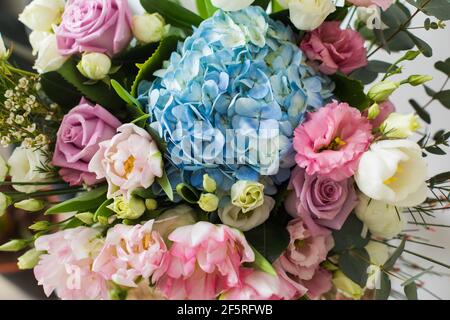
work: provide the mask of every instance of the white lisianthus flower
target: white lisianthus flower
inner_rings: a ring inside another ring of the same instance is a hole
[[[390,138],[407,138],[411,136],[416,130],[420,129],[419,117],[413,113],[405,115],[394,112],[390,114],[386,120],[381,124],[380,128],[384,135]]]
[[[12,154],[8,161],[10,169],[11,182],[42,182],[47,180],[47,174],[38,171],[38,168],[47,163],[47,160],[39,150],[34,150],[21,147],[17,147]],[[20,192],[29,193],[37,191],[45,187],[46,186],[24,185],[13,185],[13,188]]]
[[[39,46],[38,51],[38,56],[35,62],[34,69],[36,69],[40,74],[48,72],[55,71],[60,68],[69,57],[70,56],[62,56],[59,52],[57,46],[56,35],[50,33],[47,37],[42,40]]]
[[[240,10],[247,7],[251,5],[255,0],[211,0],[212,5],[225,11],[235,11]]]
[[[42,31],[34,31],[30,33],[29,37],[29,41],[32,47],[32,53],[33,55],[37,55],[38,54],[41,43],[49,36],[52,34],[50,32]]]
[[[5,180],[5,179],[8,173],[9,169],[5,161],[1,155],[0,156],[0,182],[6,181]]]
[[[290,13],[290,19],[293,24],[300,30],[308,31],[313,30],[317,28],[324,22],[328,15],[335,11],[336,7],[331,0],[282,0],[278,3],[283,7],[289,9]]]
[[[371,265],[367,268],[368,278],[366,284],[366,288],[371,289],[380,289],[381,283],[381,277],[382,271],[380,267],[388,260],[389,256],[389,251],[388,247],[384,244],[374,241],[370,241],[365,248],[369,255]]]
[[[0,59],[2,59],[6,58],[6,57],[8,53],[2,37],[0,33]]]
[[[260,225],[266,221],[269,217],[271,212],[275,205],[275,201],[269,196],[264,196],[264,201],[262,205],[257,207],[254,209],[245,213],[243,212],[242,208],[236,206],[231,203],[227,204],[224,208],[219,208],[218,213],[220,219],[223,223],[227,225],[238,229],[242,231],[247,231],[256,227]]]
[[[402,231],[406,224],[402,211],[402,208],[397,208],[394,206],[369,198],[364,195],[360,194],[359,198],[359,202],[355,209],[356,216],[364,223],[364,225],[370,232],[373,236],[389,239],[397,235]]]
[[[132,22],[132,26],[133,34],[139,42],[147,43],[151,43],[160,41],[165,32],[165,20],[160,14],[156,13],[151,14],[147,13],[141,15],[133,16]]]
[[[81,61],[77,64],[77,68],[84,77],[94,80],[100,80],[105,78],[108,74],[111,68],[111,59],[107,55],[102,53],[93,52],[84,54],[83,55]]]
[[[19,20],[29,28],[34,31],[34,30],[41,31],[50,31],[52,28],[52,26],[59,23],[65,6],[65,0],[33,0],[30,4],[26,6],[24,10],[19,16]]]
[[[407,140],[385,140],[373,143],[368,151],[364,153],[360,160],[358,168],[355,176],[355,180],[360,190],[369,197],[395,206],[406,207],[412,207],[420,204],[427,198],[427,187],[426,182],[427,172],[426,163],[422,157],[422,152],[420,147],[417,143]]]
[[[0,218],[4,214],[6,210],[12,202],[11,198],[3,193],[0,192]]]

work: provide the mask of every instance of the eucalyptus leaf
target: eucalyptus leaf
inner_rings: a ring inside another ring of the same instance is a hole
[[[427,57],[431,57],[433,55],[433,51],[430,45],[429,45],[423,40],[419,38],[413,34],[409,32],[407,32],[408,35],[417,47],[422,53],[423,55]]]
[[[435,63],[435,68],[440,71],[444,73],[449,77],[450,77],[450,58],[449,58],[444,61],[439,61]]]
[[[58,204],[48,209],[45,213],[47,215],[69,212],[84,212],[97,207],[103,203],[106,198],[107,186],[101,186],[89,191],[84,192],[77,197],[68,200]]]
[[[450,0],[407,0],[407,2],[419,9],[424,13],[428,15],[433,16],[442,21],[450,20]]]
[[[436,93],[437,92],[427,86],[425,85],[424,84],[424,88],[428,96],[433,97],[434,97]]]
[[[450,180],[450,171],[446,171],[448,172],[441,173],[434,176],[428,180],[428,183],[432,186],[446,182]]]
[[[380,276],[380,288],[375,290],[375,296],[376,300],[386,300],[389,298],[391,290],[391,282],[388,275],[384,272],[382,272]]]
[[[435,94],[434,98],[438,100],[442,105],[448,109],[450,109],[450,90],[445,90]]]
[[[366,284],[368,276],[367,269],[370,265],[370,258],[368,252],[363,248],[359,248],[346,251],[340,255],[338,263],[340,270],[349,278],[363,288]]]
[[[416,283],[414,282],[413,282],[405,286],[404,287],[404,292],[408,300],[418,300],[417,287]]]
[[[357,248],[364,248],[368,243],[371,237],[367,236],[364,239],[361,235],[363,230],[363,223],[357,218],[355,214],[350,214],[349,216],[340,230],[334,230],[332,234],[335,244],[333,252],[339,253],[344,251],[348,249]]]
[[[417,103],[414,99],[410,99],[409,102],[416,112],[419,117],[424,121],[429,124],[431,123],[431,119],[430,114]]]
[[[383,269],[388,271],[393,269],[393,268],[399,257],[400,257],[404,250],[405,249],[406,237],[404,237],[399,245],[391,256],[386,262],[383,266]]]
[[[387,10],[383,11],[381,11],[381,18],[382,22],[386,24],[388,27],[393,28],[397,28],[403,25],[410,17],[411,15],[408,10],[408,12],[406,12],[400,8],[399,3],[393,3]]]

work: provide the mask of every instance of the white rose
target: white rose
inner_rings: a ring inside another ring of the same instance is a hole
[[[17,147],[12,154],[8,161],[8,164],[10,168],[11,182],[42,182],[47,180],[47,174],[38,171],[37,168],[47,163],[47,160],[39,150],[34,150],[21,147]],[[45,187],[46,186],[23,185],[13,185],[13,188],[20,192],[29,193],[37,191]]]
[[[19,20],[29,28],[32,30],[43,31],[50,31],[53,25],[59,23],[65,6],[65,0],[33,0],[30,4],[26,6],[24,10],[19,16]]]
[[[300,30],[304,30],[309,31],[315,29],[321,25],[325,20],[327,16],[336,10],[335,6],[331,0],[283,0],[279,1],[280,5],[285,8],[289,8],[290,14],[290,19],[293,24]]]
[[[1,155],[0,156],[0,182],[1,182],[5,181],[6,176],[7,176],[9,170],[7,165],[5,161]]]
[[[402,212],[402,208],[397,208],[394,206],[369,198],[364,195],[360,194],[359,198],[359,202],[355,209],[356,216],[364,223],[364,225],[370,232],[373,236],[389,239],[400,233],[403,229],[406,223]]]
[[[134,36],[141,42],[146,43],[151,43],[160,41],[165,32],[165,20],[160,14],[156,13],[151,14],[145,13],[146,14],[134,16],[132,20],[132,28]]]
[[[183,226],[187,225],[196,224],[196,212],[190,207],[186,205],[180,205],[176,207],[166,211],[161,215],[157,218],[153,226],[155,230],[159,232],[162,238],[166,240],[170,233],[176,229]]]
[[[6,210],[12,202],[10,197],[6,195],[5,194],[0,192],[0,217],[3,216]]]
[[[360,190],[369,197],[395,206],[410,207],[421,204],[427,198],[427,187],[426,182],[427,170],[420,146],[416,143],[408,140],[383,140],[372,144],[369,150],[361,157],[357,171],[355,175],[355,180]]]
[[[421,127],[419,123],[419,117],[413,113],[405,115],[393,112],[389,115],[385,121],[381,124],[380,129],[387,137],[392,138],[406,138],[410,137],[413,133]]]
[[[256,208],[251,211],[244,213],[240,207],[234,206],[231,202],[224,207],[218,210],[218,214],[222,222],[225,224],[238,229],[242,231],[247,231],[260,225],[266,221],[269,217],[271,212],[275,205],[275,201],[270,197],[264,195],[264,201],[262,205]]]
[[[34,31],[30,33],[29,37],[29,41],[32,47],[32,53],[33,55],[37,55],[38,54],[41,43],[49,36],[52,34],[50,32],[40,31]]]
[[[111,68],[111,61],[109,57],[102,53],[98,53],[95,52],[83,54],[81,61],[78,63],[77,68],[84,77],[94,80],[101,80],[107,76]]]
[[[38,51],[38,56],[35,62],[34,68],[40,73],[44,73],[54,71],[60,68],[69,57],[67,56],[62,56],[59,52],[57,47],[56,36],[53,34],[49,34],[46,38],[42,40],[39,46]]]
[[[0,59],[2,59],[6,58],[6,57],[8,53],[2,37],[0,33]]]
[[[251,5],[255,0],[211,0],[212,5],[225,11],[235,11],[240,10],[247,7]]]

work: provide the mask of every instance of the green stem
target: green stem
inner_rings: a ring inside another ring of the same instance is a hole
[[[450,269],[450,265],[448,265],[444,263],[422,255],[405,249],[406,250],[402,250],[407,253],[423,259],[436,264],[444,267],[448,269]],[[388,246],[393,248],[397,248],[396,246],[380,241],[374,240],[374,241],[383,243]]]
[[[35,185],[37,186],[42,185],[46,185],[63,184],[67,184],[67,183],[61,180],[59,181],[40,182],[20,182],[6,181],[0,182],[0,186],[15,185],[25,185],[23,186],[31,185]]]
[[[79,192],[84,191],[84,189],[79,187],[75,187],[77,188],[73,188],[61,189],[44,191],[29,193],[28,194],[19,192],[10,192],[12,193],[5,192],[5,194],[12,197],[14,201],[19,201],[31,198],[47,197],[50,196],[58,195],[73,194]]]
[[[12,71],[21,75],[25,76],[29,76],[33,77],[37,76],[37,74],[24,70],[17,68],[13,67],[12,65],[8,65],[7,68]]]

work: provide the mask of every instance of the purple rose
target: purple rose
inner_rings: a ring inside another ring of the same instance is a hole
[[[115,134],[117,128],[121,125],[120,121],[105,109],[99,105],[92,105],[82,98],[79,105],[72,109],[63,119],[57,134],[57,140],[52,162],[55,166],[61,167],[60,174],[64,180],[72,185],[81,185],[83,182],[89,185],[95,184],[97,181],[95,174],[88,171],[88,165],[91,159],[99,148],[99,143],[105,140],[111,139]]]
[[[63,55],[68,55],[80,52],[96,52],[105,53],[111,56],[120,52],[128,45],[132,38],[131,23],[131,13],[126,0],[69,0],[66,5],[61,24],[55,30],[59,52]]]
[[[335,181],[325,176],[321,176],[316,174],[309,176],[301,167],[296,167],[292,173],[289,188],[292,190],[285,201],[285,207],[288,213],[294,217],[301,217],[313,235],[325,234],[326,230],[323,227],[339,230],[341,228],[348,216],[355,207],[357,203],[357,197],[352,179],[348,179],[341,181]]]

